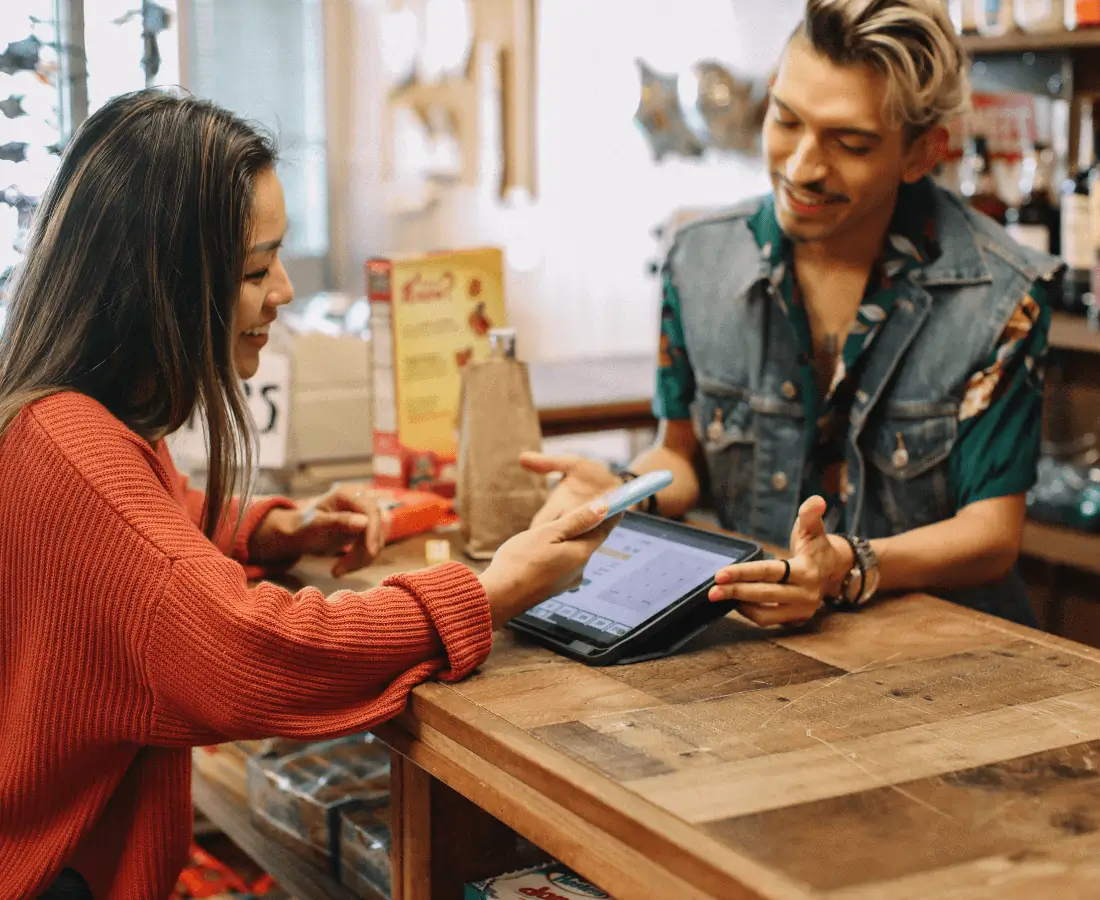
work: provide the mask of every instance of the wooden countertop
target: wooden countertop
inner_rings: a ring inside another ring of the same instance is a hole
[[[831,615],[813,634],[765,635],[733,618],[719,622],[674,659],[622,667],[589,669],[500,632],[487,664],[462,684],[418,687],[407,712],[377,732],[408,758],[610,892],[616,899],[661,897],[764,898],[1012,898],[1100,897],[1100,652],[924,596],[884,600],[856,615]],[[396,571],[423,565],[423,541],[415,539],[387,550],[371,570],[334,583],[321,561],[306,561],[297,574],[324,589],[363,588]]]

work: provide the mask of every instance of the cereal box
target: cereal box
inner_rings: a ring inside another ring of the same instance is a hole
[[[418,488],[450,496],[454,494],[457,420],[462,367],[471,360],[481,360],[489,355],[489,330],[506,324],[503,290],[503,254],[497,247],[369,260],[366,266],[367,291],[371,302],[371,328],[374,351],[375,414],[372,469],[376,483],[383,487]]]

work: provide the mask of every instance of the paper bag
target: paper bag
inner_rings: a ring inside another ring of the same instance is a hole
[[[487,361],[469,363],[463,368],[459,413],[459,432],[456,507],[459,514],[465,553],[473,559],[489,559],[505,540],[526,529],[548,496],[544,477],[523,469],[518,458],[523,451],[541,451],[541,432],[538,415],[532,399],[526,365],[506,354],[494,353]]]

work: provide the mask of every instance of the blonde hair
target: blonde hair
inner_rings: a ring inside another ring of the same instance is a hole
[[[904,127],[911,138],[967,110],[970,100],[968,74],[969,60],[959,41],[942,0],[807,0],[805,16],[797,32],[807,38],[815,50],[839,65],[867,65],[886,77],[885,115],[890,124]]]

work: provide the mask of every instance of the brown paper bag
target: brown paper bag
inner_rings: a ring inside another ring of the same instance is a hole
[[[514,336],[502,329],[503,335],[491,334],[496,340],[489,360],[467,364],[463,369],[459,414],[458,466],[455,505],[460,518],[465,554],[474,559],[489,559],[505,540],[526,529],[548,496],[544,477],[524,470],[519,461],[521,452],[541,450],[541,429],[531,393],[526,365],[514,358]]]

